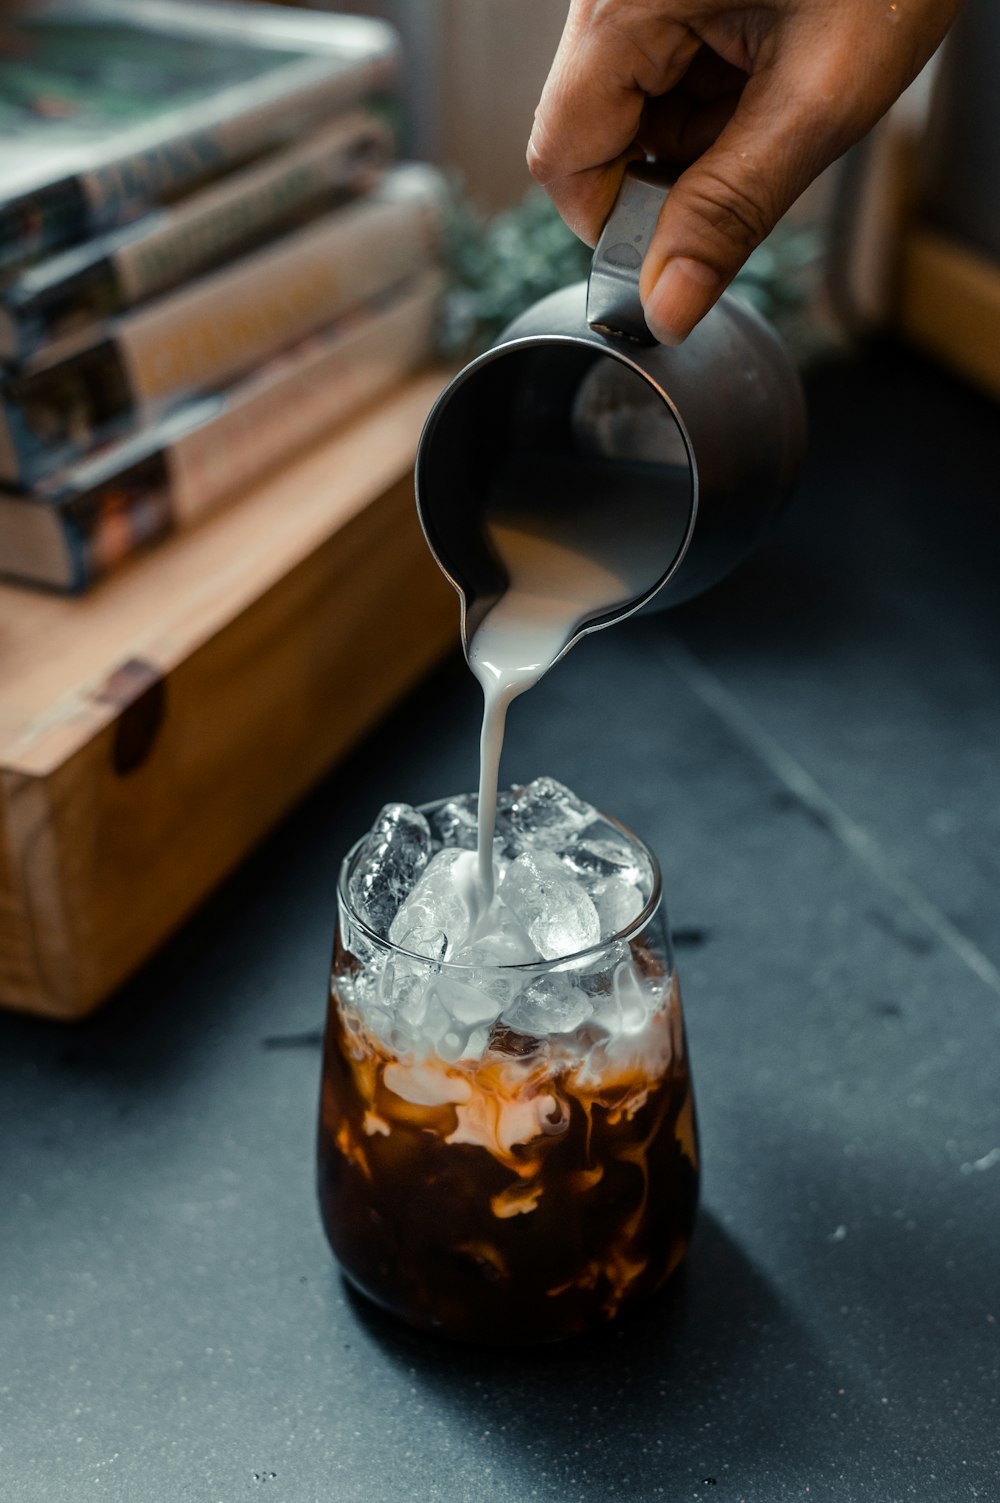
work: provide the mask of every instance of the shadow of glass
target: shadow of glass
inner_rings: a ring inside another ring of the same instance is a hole
[[[520,1496],[589,1499],[697,1496],[724,1479],[757,1495],[761,1479],[772,1478],[777,1498],[789,1484],[814,1487],[839,1469],[845,1439],[841,1421],[848,1402],[814,1336],[710,1212],[702,1212],[688,1263],[659,1295],[599,1335],[548,1347],[467,1347],[415,1334],[348,1287],[349,1303],[358,1321],[387,1359],[405,1369],[442,1411],[490,1445],[494,1463]]]

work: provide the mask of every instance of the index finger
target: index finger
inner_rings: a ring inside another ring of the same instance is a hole
[[[597,12],[593,0],[574,0],[537,111],[526,158],[533,176],[545,186],[567,224],[584,240],[594,245],[613,204],[627,163],[644,155],[636,140],[645,99],[665,93],[681,78],[702,43],[682,23],[655,12],[625,24],[605,11]]]

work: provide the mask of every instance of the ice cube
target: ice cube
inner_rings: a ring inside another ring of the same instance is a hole
[[[381,1042],[391,1048],[396,1048],[393,1016],[389,1011],[375,1004],[369,1004],[365,1009],[362,1015],[365,1030]]]
[[[542,847],[552,849],[565,844],[600,817],[597,810],[552,777],[542,776],[524,786],[516,795],[507,814],[507,826],[520,850]]]
[[[473,793],[447,801],[431,814],[431,824],[434,832],[445,848],[476,849],[478,838],[477,819],[478,799]]]
[[[600,836],[582,838],[559,848],[558,853],[574,872],[589,879],[619,878],[647,895],[651,893],[653,882],[652,869],[644,853],[621,840]]]
[[[628,943],[621,941],[615,941],[604,946],[597,955],[582,965],[574,968],[577,987],[593,998],[606,993],[613,989],[613,979],[615,970],[622,962],[630,959],[631,952]]]
[[[448,948],[448,938],[444,930],[419,924],[409,926],[404,918],[403,923],[392,922],[392,942],[403,949],[439,962],[444,959]]]
[[[427,1053],[435,1049],[442,1036],[454,1025],[450,1015],[437,994],[437,986],[432,986],[427,993],[425,1012],[418,1027],[415,1031],[418,1041],[424,1047],[418,1052]]]
[[[597,910],[585,889],[552,852],[544,850],[523,852],[508,868],[500,889],[501,897],[527,931],[529,937],[543,958],[554,959],[572,955],[599,942],[601,931]]]
[[[538,976],[503,1014],[501,1020],[502,1025],[518,1034],[538,1036],[571,1032],[590,1019],[593,1013],[593,1000],[574,985],[570,975],[556,975]]]
[[[478,844],[478,795],[470,793],[448,800],[431,814],[431,823],[434,833],[445,848],[476,849]],[[500,789],[497,796],[497,821],[496,830],[505,834],[510,808],[515,797],[514,790]]]
[[[524,976],[516,970],[471,967],[462,973],[462,979],[465,984],[475,989],[484,1000],[489,999],[492,1004],[491,1021],[497,1018],[504,1008],[510,1005],[524,988]]]
[[[602,939],[609,939],[623,930],[638,916],[644,906],[644,899],[638,888],[620,877],[610,876],[590,883],[588,887],[589,894],[598,914]]]
[[[405,938],[419,931],[440,931],[445,935],[449,948],[463,942],[469,926],[470,914],[463,892],[463,884],[455,866],[468,861],[468,855],[462,849],[444,849],[433,857],[392,920],[388,935],[392,942],[406,948]]]
[[[435,995],[454,1020],[464,1025],[473,1025],[487,1021],[492,1022],[500,1012],[503,999],[499,999],[486,988],[478,984],[481,978],[475,971],[450,970],[438,978],[435,987]]]
[[[430,968],[401,955],[393,955],[382,965],[378,985],[379,1001],[392,1015],[418,1027],[426,1011],[428,988],[431,973]]]
[[[489,911],[481,918],[468,942],[454,949],[449,956],[449,961],[455,964],[495,970],[525,965],[543,958],[519,918],[501,897],[495,899]],[[499,893],[509,864],[503,862],[496,870],[497,876],[496,886]],[[501,984],[501,972],[497,971],[494,983]]]
[[[466,1060],[480,1059],[487,1048],[489,1044],[491,1029],[486,1025],[475,1028],[469,1035],[462,1056]]]
[[[366,1029],[384,1042],[389,1040],[393,1020],[391,1007],[384,1002],[381,988],[382,978],[381,972],[362,971],[352,978],[340,976],[333,985],[344,1010],[344,1019],[349,1032],[356,1033],[361,1029]]]
[[[384,938],[395,915],[430,859],[432,836],[426,817],[406,804],[389,804],[383,807],[363,845],[350,879],[349,896],[354,910],[372,930]]]

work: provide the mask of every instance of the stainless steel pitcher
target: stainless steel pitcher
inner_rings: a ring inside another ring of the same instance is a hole
[[[798,376],[775,330],[737,298],[727,293],[678,348],[660,346],[646,327],[638,292],[639,269],[670,185],[650,167],[630,166],[593,258],[589,282],[569,286],[541,300],[513,321],[490,349],[465,367],[442,393],[426,420],[416,459],[417,507],[428,545],[462,598],[462,630],[465,649],[479,622],[506,587],[503,569],[486,540],[485,520],[506,510],[544,507],[572,541],[574,518],[601,507],[607,519],[607,550],[640,544],[648,562],[643,589],[608,612],[581,622],[569,643],[650,603],[672,605],[704,591],[746,557],[788,500],[805,450],[805,410]]]

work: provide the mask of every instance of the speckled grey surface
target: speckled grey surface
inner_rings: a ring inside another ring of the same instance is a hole
[[[762,556],[731,584],[674,616],[640,620],[586,642],[511,717],[507,780],[550,771],[638,828],[662,855],[683,981],[706,1167],[703,1214],[687,1270],[658,1302],[600,1340],[545,1351],[498,1353],[449,1348],[410,1334],[349,1296],[331,1264],[313,1204],[312,1162],[318,1054],[338,857],[385,798],[424,799],[474,783],[476,694],[463,665],[451,663],[304,806],[164,953],[100,1016],[76,1029],[0,1017],[0,1497],[7,1503],[242,1503],[497,1503],[713,1499],[713,1503],[998,1499],[1000,1286],[1000,911],[999,420],[995,409],[905,358],[884,351],[814,381],[815,441],[800,504]]]

